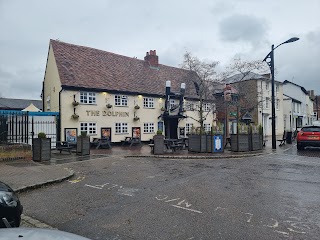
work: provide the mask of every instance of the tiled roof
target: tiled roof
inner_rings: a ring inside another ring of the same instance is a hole
[[[1,98],[0,98],[0,109],[4,109],[8,110],[12,109],[13,110],[21,110],[29,106],[31,103],[39,109],[43,110],[42,109],[42,101],[40,100],[19,99]]]
[[[165,81],[171,80],[171,92],[180,93],[180,86],[182,82],[186,83],[186,97],[190,97],[197,98],[195,87],[193,81],[196,81],[197,77],[193,72],[160,64],[156,67],[151,67],[147,61],[120,55],[88,47],[80,46],[62,42],[61,41],[51,40],[50,43],[53,49],[54,54],[58,69],[62,86],[67,87],[84,88],[95,89],[103,91],[119,91],[143,94],[165,95]]]

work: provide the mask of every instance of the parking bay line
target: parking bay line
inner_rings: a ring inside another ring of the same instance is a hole
[[[200,211],[188,208],[183,207],[176,205],[171,205],[171,206],[182,209],[190,211],[197,213],[203,213]]]

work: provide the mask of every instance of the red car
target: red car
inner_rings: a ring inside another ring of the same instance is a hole
[[[297,148],[298,150],[302,150],[306,147],[310,146],[315,147],[320,147],[320,126],[316,125],[313,125],[309,126],[304,126],[298,133],[296,138],[297,144]]]

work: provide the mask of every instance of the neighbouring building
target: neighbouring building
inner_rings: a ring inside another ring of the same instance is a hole
[[[283,81],[283,88],[285,100],[284,114],[285,128],[288,130],[298,130],[305,125],[312,124],[312,122],[316,120],[316,118],[314,115],[314,111],[313,107],[314,103],[313,99],[309,96],[309,92],[303,87],[287,80]]]
[[[18,111],[23,110],[37,112],[42,110],[42,101],[40,100],[22,99],[4,98],[0,98],[0,110],[14,110]]]
[[[225,83],[231,84],[234,89],[234,98],[236,98],[237,103],[234,102],[230,104],[228,116],[229,126],[233,126],[236,120],[235,115],[235,106],[238,106],[239,118],[240,118],[248,113],[252,118],[252,122],[257,125],[261,125],[264,130],[264,135],[269,136],[272,134],[272,123],[271,92],[271,80],[269,74],[260,75],[252,72],[237,74],[227,79]],[[280,135],[284,132],[283,109],[283,97],[282,82],[275,81],[275,98],[276,134]],[[221,110],[225,111],[223,106]],[[233,131],[231,127],[229,131]]]
[[[194,72],[174,67],[159,64],[159,58],[155,50],[146,53],[144,60],[120,55],[88,47],[71,44],[55,40],[50,40],[42,93],[44,111],[60,112],[58,140],[66,140],[70,135],[78,135],[84,130],[91,137],[109,136],[112,142],[120,142],[127,136],[140,136],[142,141],[149,141],[158,130],[163,131],[166,137],[172,138],[183,137],[200,124],[196,121],[199,117],[196,110],[199,99],[195,86],[198,78]],[[213,110],[207,117],[205,123],[205,128],[210,129],[214,120]],[[171,81],[171,87],[166,95],[166,84],[167,80]],[[185,91],[180,88],[183,82],[186,86]],[[204,111],[211,111],[209,107]]]

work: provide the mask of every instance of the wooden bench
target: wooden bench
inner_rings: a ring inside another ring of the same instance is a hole
[[[60,151],[60,153],[61,155],[62,151],[70,152],[68,153],[71,154],[71,150],[73,147],[74,146],[70,146],[68,142],[64,141],[60,142],[57,142],[56,145],[56,150]]]
[[[278,143],[279,141],[279,146],[281,146],[285,144],[286,142],[286,136],[287,134],[285,130],[283,133],[282,139],[277,139]]]

